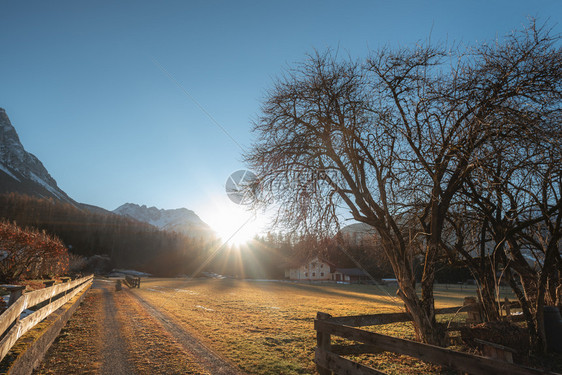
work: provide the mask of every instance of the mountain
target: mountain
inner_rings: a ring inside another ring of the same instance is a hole
[[[371,226],[367,224],[363,223],[356,223],[348,225],[345,227],[341,228],[340,232],[346,234],[351,234],[370,235],[374,235],[376,234],[376,230]]]
[[[57,201],[78,205],[75,201],[70,198],[67,194],[58,187],[56,182],[52,177],[38,158],[25,150],[14,127],[12,125],[4,109],[0,108],[0,193],[7,193],[12,192],[44,198],[52,198]]]
[[[204,222],[192,211],[185,208],[173,209],[166,210],[153,207],[142,206],[131,203],[126,203],[113,211],[114,213],[135,219],[139,221],[148,223],[163,230],[176,232],[186,234],[192,236],[208,236],[214,234],[211,228]]]
[[[353,244],[358,245],[363,241],[376,238],[377,234],[376,230],[371,226],[367,224],[363,223],[354,223],[340,229],[340,233],[346,238],[348,242]]]
[[[160,210],[155,207],[147,207],[128,203],[111,212],[96,206],[76,202],[57,186],[57,183],[37,157],[25,150],[14,127],[11,123],[4,109],[0,108],[0,194],[9,193],[16,193],[41,198],[51,198],[56,202],[68,203],[77,208],[96,214],[112,215],[116,214],[132,218],[152,225],[167,231],[173,231],[194,236],[206,236],[213,235],[213,231],[194,212],[184,208],[173,210]]]

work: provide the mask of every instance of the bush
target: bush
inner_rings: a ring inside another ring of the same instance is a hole
[[[0,282],[13,282],[24,279],[28,279],[44,277],[51,277],[63,274],[68,270],[69,257],[67,250],[61,241],[57,238],[48,234],[44,231],[39,231],[35,229],[22,228],[13,223],[5,221],[0,221]]]

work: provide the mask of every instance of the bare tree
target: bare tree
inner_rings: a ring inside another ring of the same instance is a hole
[[[496,91],[505,90],[508,99],[492,112],[494,135],[487,138],[477,153],[475,167],[465,180],[463,192],[472,211],[476,213],[482,230],[482,251],[476,256],[463,249],[456,249],[472,269],[479,269],[482,302],[493,319],[495,296],[493,290],[498,270],[508,280],[521,303],[529,328],[532,348],[539,352],[546,350],[542,317],[542,307],[546,299],[555,300],[555,290],[560,281],[556,268],[560,258],[560,217],[562,132],[560,127],[561,111],[562,54],[558,43],[560,38],[532,25],[529,29],[510,38],[503,48],[485,46],[478,51],[490,68],[479,72],[480,79],[487,80],[491,77],[501,77],[502,88],[494,87]]]
[[[462,197],[451,206],[446,219],[446,224],[441,244],[447,255],[449,261],[456,264],[460,263],[467,267],[477,282],[479,297],[483,307],[484,319],[488,321],[498,320],[500,315],[500,307],[498,303],[500,278],[497,277],[497,271],[501,269],[502,261],[502,242],[496,242],[490,233],[488,219],[479,209]]]
[[[489,208],[485,212],[490,231],[494,237],[495,250],[505,266],[504,272],[521,304],[530,334],[531,346],[535,352],[545,352],[546,344],[543,319],[543,308],[544,304],[555,305],[560,286],[560,238],[562,234],[560,223],[562,206],[561,193],[562,185],[560,163],[562,145],[560,141],[560,131],[555,134],[543,127],[540,132],[533,137],[518,140],[517,155],[522,154],[521,145],[525,148],[524,152],[525,156],[524,161],[516,164],[505,161],[507,153],[504,149],[502,169],[495,168],[495,174],[489,174],[499,183],[495,184],[493,191],[485,203]],[[482,201],[474,200],[484,207]]]
[[[393,51],[386,49],[373,53],[365,64],[337,58],[333,53],[315,54],[277,81],[266,97],[262,114],[254,125],[259,138],[246,158],[260,178],[262,203],[277,205],[279,222],[295,230],[313,230],[324,234],[337,225],[340,211],[343,207],[356,220],[370,225],[376,230],[399,283],[399,294],[413,319],[418,339],[438,345],[444,343],[444,332],[435,319],[433,287],[437,262],[444,256],[443,237],[451,207],[468,178],[493,153],[488,147],[492,139],[507,139],[524,128],[527,121],[560,102],[557,91],[560,84],[560,52],[553,50],[554,39],[532,28],[527,32],[510,36],[505,42],[460,52],[427,46]],[[412,262],[417,255],[422,256],[424,265],[421,283],[421,298],[417,294]]]
[[[415,222],[402,203],[401,182],[395,174],[403,168],[398,157],[400,144],[397,138],[395,120],[389,110],[378,106],[373,97],[367,71],[354,61],[339,61],[329,52],[322,55],[316,54],[278,81],[269,94],[255,128],[261,137],[247,159],[260,178],[262,202],[273,204],[278,202],[278,218],[281,223],[296,231],[313,231],[325,235],[338,224],[338,207],[344,205],[356,220],[366,223],[376,228],[385,252],[400,283],[401,295],[413,316],[419,337],[425,341],[439,342],[431,332],[438,332],[434,319],[427,319],[421,311],[420,302],[416,294],[413,267],[415,252],[409,237],[415,238]],[[429,50],[427,59],[433,58]]]

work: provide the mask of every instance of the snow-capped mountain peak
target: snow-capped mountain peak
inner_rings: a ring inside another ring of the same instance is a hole
[[[148,207],[145,205],[139,205],[131,203],[126,203],[113,211],[114,213],[132,218],[155,226],[163,230],[179,232],[189,235],[207,235],[212,233],[210,227],[205,223],[191,210],[185,208],[171,209],[159,209],[155,207]]]
[[[64,193],[57,185],[56,181],[51,176],[38,158],[25,150],[14,127],[11,123],[4,109],[0,107],[0,192],[9,192],[13,191],[43,197],[51,197],[64,202],[75,204],[75,202]]]

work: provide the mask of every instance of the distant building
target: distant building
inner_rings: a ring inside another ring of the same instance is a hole
[[[310,260],[286,268],[285,273],[285,278],[292,280],[313,281],[332,281],[348,283],[360,283],[369,280],[369,277],[367,273],[358,268],[338,268],[332,263],[316,256]]]
[[[364,271],[358,268],[337,268],[332,275],[332,280],[337,282],[354,283],[361,283],[366,282],[370,280],[369,275]]]
[[[332,272],[335,271],[335,265],[318,257],[315,257],[310,260],[299,265],[295,265],[286,269],[285,272],[285,278],[292,280],[324,281],[332,280]]]

